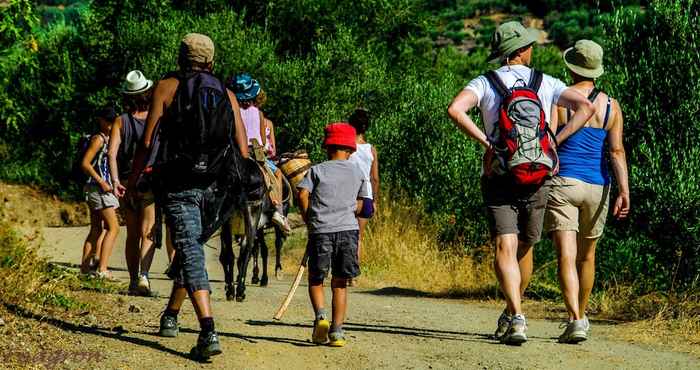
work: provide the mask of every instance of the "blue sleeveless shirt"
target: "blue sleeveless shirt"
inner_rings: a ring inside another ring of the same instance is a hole
[[[610,179],[605,152],[605,143],[608,133],[605,127],[607,126],[610,110],[610,99],[608,96],[608,105],[604,120],[604,124],[603,128],[598,128],[586,127],[582,128],[572,135],[558,148],[559,164],[560,167],[559,176],[577,179],[590,184],[601,185],[609,185]]]

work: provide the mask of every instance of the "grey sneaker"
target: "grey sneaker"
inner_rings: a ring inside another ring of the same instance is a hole
[[[178,317],[170,316],[163,314],[160,319],[159,335],[163,337],[177,337],[179,330],[177,318]]]
[[[559,336],[558,343],[575,344],[587,340],[586,325],[585,319],[569,321],[563,333]]]
[[[213,331],[208,333],[200,333],[197,341],[197,345],[193,347],[190,353],[193,358],[200,360],[205,360],[213,356],[218,355],[222,353],[217,333]]]
[[[527,341],[527,337],[526,332],[527,328],[526,319],[524,315],[520,314],[515,314],[512,318],[509,326],[505,334],[500,338],[500,342],[505,344],[512,345],[519,345]]]
[[[504,310],[498,319],[497,324],[497,328],[494,334],[495,339],[500,339],[506,332],[507,331],[511,321],[511,317],[512,316],[508,315],[507,310]]]

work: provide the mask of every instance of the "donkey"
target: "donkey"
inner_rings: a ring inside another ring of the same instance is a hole
[[[264,237],[264,228],[271,223],[270,215],[275,209],[268,196],[264,195],[264,187],[256,190],[261,196],[249,196],[242,206],[238,215],[234,215],[221,229],[221,251],[219,260],[223,267],[225,278],[225,288],[227,300],[235,300],[241,302],[245,299],[246,281],[247,271],[250,257],[254,256],[253,284],[259,283],[263,286],[267,286],[269,280],[267,270],[268,249]],[[276,263],[276,276],[281,272],[280,252],[285,239],[281,230],[275,225],[276,235],[276,248],[277,252]],[[240,253],[237,263],[238,273],[234,287],[234,264],[236,260],[233,248],[234,236],[240,244]],[[236,216],[242,218],[243,227],[236,236],[232,231],[232,223],[237,221]],[[263,271],[262,278],[259,278],[259,269],[257,261],[258,250],[262,256],[263,262]],[[289,206],[289,195],[285,204],[285,213]],[[291,188],[287,182],[288,193],[291,194]]]

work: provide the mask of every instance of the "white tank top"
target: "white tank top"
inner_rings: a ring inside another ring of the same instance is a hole
[[[357,144],[357,148],[355,152],[350,156],[349,160],[357,165],[360,169],[365,177],[366,182],[367,186],[367,192],[369,200],[373,198],[372,188],[370,178],[370,174],[374,157],[371,144],[366,143],[364,144]]]

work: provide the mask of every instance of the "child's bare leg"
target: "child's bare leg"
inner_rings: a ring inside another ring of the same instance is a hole
[[[362,240],[363,238],[365,228],[369,221],[369,219],[365,218],[361,218],[359,217],[357,218],[359,226],[358,243],[358,263],[360,263],[362,254],[361,253]]]
[[[332,300],[332,330],[342,328],[345,319],[347,306],[347,279],[332,277],[331,286],[333,295]]]
[[[309,288],[308,288],[310,299],[316,317],[317,319],[319,314],[325,312],[325,301],[323,281],[309,279]]]
[[[109,207],[99,211],[101,217],[105,223],[106,232],[102,244],[102,248],[100,256],[99,272],[107,272],[108,268],[108,264],[116,238],[118,234],[119,228],[118,220],[116,214],[115,208]]]

